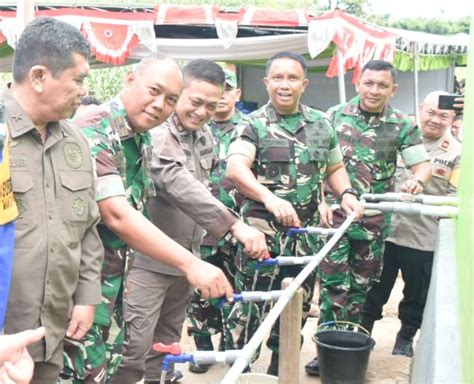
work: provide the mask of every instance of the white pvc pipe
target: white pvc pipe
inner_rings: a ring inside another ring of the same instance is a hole
[[[337,230],[338,229],[332,228],[312,227],[306,227],[307,233],[310,234],[316,234],[330,236],[334,234]]]
[[[381,202],[377,203],[363,203],[364,209],[377,210],[383,212],[387,212],[403,214],[408,215],[419,215],[439,217],[457,217],[458,213],[458,208],[449,206],[442,206],[424,205],[416,203],[390,202]]]
[[[243,348],[238,358],[222,380],[221,384],[235,384],[243,371],[249,364],[263,340],[287,304],[294,295],[296,291],[304,281],[319,264],[327,254],[342,236],[349,226],[356,218],[354,211],[348,216],[344,222],[338,229],[338,230],[315,256],[313,260],[308,264],[302,270],[285,290],[284,295],[280,297],[250,340]]]
[[[284,294],[284,290],[275,290],[271,291],[253,291],[241,292],[240,295],[241,295],[244,302],[253,301],[257,302],[264,301],[268,301],[275,300],[279,298]]]
[[[362,194],[360,199],[370,202],[377,202],[381,201],[394,202],[411,202],[420,203],[425,205],[450,206],[458,206],[458,198],[454,196],[445,196],[429,195],[419,194],[415,195],[407,193],[401,193],[389,192],[382,194]]]
[[[341,103],[345,103],[346,101],[345,83],[344,72],[344,68],[343,63],[342,54],[339,48],[337,47],[336,46],[336,51],[338,67],[338,82],[339,98],[339,102]]]
[[[413,51],[414,73],[414,111],[415,121],[418,127],[420,126],[419,117],[419,82],[418,71],[419,61],[418,44],[417,42],[413,42]]]

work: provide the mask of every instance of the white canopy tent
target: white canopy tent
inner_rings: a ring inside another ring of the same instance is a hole
[[[111,65],[119,65],[137,60],[156,50],[178,59],[187,60],[206,57],[213,60],[230,62],[240,65],[244,75],[256,68],[262,68],[266,59],[281,50],[291,50],[308,56],[311,73],[325,72],[327,77],[338,77],[339,100],[343,101],[348,87],[344,78],[345,71],[351,71],[353,83],[357,80],[362,66],[370,59],[382,59],[393,62],[396,68],[413,72],[416,80],[419,69],[432,72],[443,71],[451,78],[455,60],[466,56],[467,40],[465,36],[446,37],[378,27],[339,11],[335,11],[320,15],[313,15],[304,10],[281,10],[250,8],[229,9],[217,6],[184,6],[161,4],[151,8],[110,8],[99,6],[35,6],[34,17],[46,16],[55,17],[72,24],[79,28],[89,40],[96,60]],[[22,23],[18,22],[16,5],[0,6],[0,71],[10,71],[11,59],[16,39],[22,29]],[[448,89],[451,84],[446,84],[443,88]],[[242,79],[245,94],[245,79]]]

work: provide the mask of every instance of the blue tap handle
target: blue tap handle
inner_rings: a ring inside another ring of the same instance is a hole
[[[187,353],[183,353],[178,355],[167,354],[164,358],[162,366],[162,371],[166,371],[166,373],[169,369],[171,364],[176,363],[194,362],[194,356],[191,354]]]
[[[292,227],[294,228],[290,228],[287,232],[287,236],[290,237],[292,237],[298,234],[303,234],[307,232],[307,230],[306,228],[296,227]]]
[[[275,258],[267,258],[269,259],[265,259],[256,263],[256,268],[257,270],[265,266],[271,266],[276,265],[278,264],[278,260]]]
[[[225,297],[220,297],[218,301],[218,305],[217,305],[219,309],[221,309],[227,301],[227,298]],[[243,295],[241,294],[233,294],[233,302],[243,301]]]

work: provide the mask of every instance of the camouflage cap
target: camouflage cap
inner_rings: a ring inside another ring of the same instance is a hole
[[[237,88],[237,79],[236,74],[228,70],[224,70],[225,74],[225,83],[233,88]]]

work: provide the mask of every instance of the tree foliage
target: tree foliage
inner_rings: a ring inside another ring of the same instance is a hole
[[[327,0],[324,4],[318,4],[321,10],[331,10],[338,9],[343,11],[349,14],[359,17],[365,17],[367,14],[368,8],[370,4],[370,0]]]
[[[102,68],[92,69],[86,79],[85,84],[88,90],[88,92],[103,102],[110,99],[122,90],[126,73],[131,70],[131,66],[118,66],[116,67]]]
[[[433,18],[429,19],[421,18],[405,18],[396,20],[392,20],[388,14],[383,15],[374,15],[367,17],[367,20],[374,24],[408,30],[425,32],[434,34],[445,35],[451,35],[459,33],[465,33],[469,34],[469,17],[463,17],[456,21],[446,20],[439,18]]]

